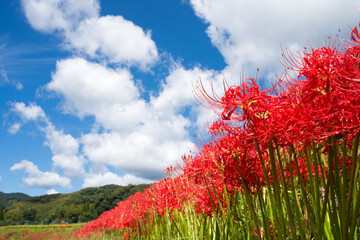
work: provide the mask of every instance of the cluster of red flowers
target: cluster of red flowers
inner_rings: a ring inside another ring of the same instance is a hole
[[[303,53],[296,55],[288,51],[283,55],[287,71],[272,89],[262,90],[254,79],[246,79],[241,85],[228,87],[222,97],[207,93],[200,82],[196,96],[206,105],[218,113],[220,120],[213,123],[209,129],[210,141],[202,146],[195,156],[183,157],[184,163],[179,174],[160,181],[142,193],[138,192],[127,200],[119,203],[113,210],[104,213],[96,220],[87,224],[78,234],[85,236],[97,231],[128,230],[127,237],[133,234],[143,234],[146,228],[140,227],[152,222],[155,215],[162,216],[176,209],[182,211],[185,205],[190,205],[200,214],[210,215],[222,206],[229,206],[229,198],[223,197],[225,190],[230,194],[239,191],[258,192],[266,183],[266,178],[271,183],[280,179],[270,172],[269,154],[271,150],[280,154],[290,149],[300,153],[316,144],[324,145],[322,151],[326,154],[329,139],[342,139],[350,148],[352,139],[360,129],[360,36],[356,28],[352,31],[351,39],[330,40],[328,46],[315,49],[305,49]],[[296,169],[291,159],[283,169],[285,177],[301,174],[305,182],[309,174],[303,155],[298,157],[299,171],[290,173],[290,169]],[[349,164],[350,158],[340,156],[341,164]],[[315,169],[326,175],[327,168]],[[290,77],[289,71],[296,73],[297,77]],[[173,174],[174,169],[168,168],[166,172]],[[316,174],[314,168],[312,174]]]

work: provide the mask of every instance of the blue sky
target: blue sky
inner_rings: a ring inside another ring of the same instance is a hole
[[[218,0],[134,0],[130,1],[100,0],[11,0],[0,2],[0,105],[2,121],[0,132],[0,192],[23,192],[31,195],[72,192],[82,188],[113,183],[122,185],[152,182],[164,177],[163,168],[180,160],[182,155],[194,149],[194,135],[203,130],[217,116],[198,105],[192,94],[192,84],[201,79],[206,83],[213,79],[215,88],[219,88],[224,77],[231,83],[237,83],[242,72],[247,77],[253,77],[256,69],[260,68],[260,80],[265,87],[270,85],[276,74],[281,75],[283,68],[279,62],[281,55],[281,46],[290,48],[294,51],[309,43],[316,47],[330,34],[337,34],[340,27],[346,35],[350,28],[356,26],[360,19],[359,3],[352,0],[314,1]]]

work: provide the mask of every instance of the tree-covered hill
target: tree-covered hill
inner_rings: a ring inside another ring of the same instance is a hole
[[[6,208],[16,203],[27,200],[27,199],[31,198],[31,197],[23,193],[6,193],[0,192],[0,207],[5,208]]]
[[[130,185],[126,186],[110,185],[99,187],[90,187],[73,193],[65,194],[56,194],[31,197],[25,194],[19,193],[8,194],[4,193],[0,193],[0,225],[27,224],[36,224],[67,223],[86,222],[97,218],[102,213],[115,207],[118,202],[125,200],[136,192],[141,191],[150,186],[149,184],[141,184],[139,185]]]

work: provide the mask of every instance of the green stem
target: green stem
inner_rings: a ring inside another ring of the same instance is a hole
[[[329,203],[329,188],[330,182],[328,181],[325,187],[325,191],[323,207],[321,216],[320,221],[320,223],[324,223],[324,224],[320,225],[321,226],[320,231],[322,233],[323,233],[323,229],[325,223],[325,219],[326,214],[327,210],[327,206],[328,204],[330,205]],[[329,209],[330,207],[329,205]]]
[[[309,220],[312,230],[313,235],[314,233],[315,239],[318,239],[317,232],[315,226],[314,218],[314,213],[313,209],[310,204],[308,200],[308,195],[305,186],[305,182],[301,174],[297,157],[294,146],[292,144],[290,147],[291,152],[293,156],[299,181],[300,181],[300,189],[301,189],[305,204],[307,210],[310,214]]]
[[[332,230],[333,234],[336,238],[337,239],[341,239],[340,227],[339,226],[337,210],[336,195],[336,189],[335,191],[336,186],[334,172],[333,168],[334,164],[334,151],[331,140],[328,146],[328,163],[329,171],[328,180],[330,183],[330,191],[331,205],[329,208],[330,214],[330,218],[332,225]]]
[[[346,211],[344,227],[345,231],[344,232],[344,239],[347,239],[348,235],[348,225],[350,216],[352,201],[352,197],[355,177],[357,165],[357,159],[359,142],[360,132],[358,132],[355,136],[353,140],[352,151],[352,156],[351,154],[352,160],[352,165],[351,169],[350,182],[348,192],[348,197],[346,207]]]
[[[295,203],[297,207],[295,207],[295,211],[297,223],[298,227],[299,227],[301,239],[308,239],[308,238],[304,231],[303,226],[305,226],[303,218],[302,219],[303,214],[299,199],[297,195],[297,190],[295,187],[295,181],[296,181],[293,174],[293,170],[291,158],[291,152],[289,149],[289,159],[290,159],[289,163],[290,181],[291,191],[293,200]]]
[[[341,217],[343,224],[343,234],[345,233],[346,229],[345,230],[346,212],[346,191],[348,183],[348,181],[347,176],[348,176],[346,167],[347,157],[347,148],[345,138],[346,140],[346,135],[345,132],[343,138],[342,151],[342,155],[343,159],[342,164],[341,185],[341,187],[340,189],[342,202],[341,203],[341,212],[340,210]]]
[[[353,214],[351,225],[349,239],[354,239],[354,235],[356,224],[360,214],[360,192],[357,193],[356,201],[354,209]]]
[[[257,217],[254,206],[251,199],[249,190],[248,185],[245,179],[241,178],[242,181],[245,189],[245,194],[248,204],[250,207],[251,212],[252,216],[256,229],[259,239],[261,239],[261,232],[259,226]]]
[[[297,238],[296,234],[296,230],[294,222],[294,218],[293,211],[291,207],[290,200],[288,192],[288,186],[285,179],[283,165],[282,160],[279,149],[278,145],[276,143],[276,138],[275,141],[277,152],[277,157],[278,159],[281,176],[282,183],[284,190],[283,192],[284,194],[287,211],[286,211],[289,215],[290,228],[293,239],[295,239]],[[275,159],[273,150],[270,142],[268,142],[268,145],[270,153],[271,162],[274,162],[275,164]]]
[[[267,174],[266,168],[264,160],[262,156],[261,150],[258,142],[256,138],[257,137],[254,137],[254,141],[255,145],[261,164],[264,176],[268,190],[269,197],[271,205],[275,207],[276,206],[275,203],[274,197],[268,175]],[[282,222],[279,221],[279,219],[278,212],[271,209],[275,220],[275,223],[281,224]],[[282,234],[278,234],[278,238],[281,239],[283,239]]]
[[[316,218],[318,229],[318,233],[320,238],[322,238],[323,232],[321,231],[322,229],[323,222],[320,221],[321,213],[321,201],[320,186],[319,171],[318,166],[319,168],[319,161],[315,145],[314,141],[313,144],[313,150],[314,162],[313,160],[314,165],[315,177],[314,175],[315,181],[315,188],[316,198],[315,202],[316,206]]]
[[[263,219],[263,223],[265,232],[266,239],[272,239],[269,227],[269,221],[265,212],[264,206],[265,206],[263,201],[262,194],[258,194],[259,201],[260,205],[261,213]]]

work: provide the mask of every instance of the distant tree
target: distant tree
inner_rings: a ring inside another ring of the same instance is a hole
[[[23,212],[19,209],[12,209],[10,210],[6,210],[8,211],[4,212],[4,218],[6,222],[16,222],[21,220],[23,216]]]
[[[62,220],[65,218],[65,212],[64,208],[62,208],[58,210],[57,213],[57,219]]]
[[[0,221],[4,221],[4,210],[2,206],[0,206]]]
[[[91,203],[88,202],[84,203],[82,208],[82,212],[89,212],[90,210],[90,204]]]
[[[37,213],[36,209],[28,209],[24,211],[23,214],[23,220],[25,221],[34,222],[36,217],[36,211]]]
[[[45,219],[44,223],[46,224],[50,224],[54,222],[56,219],[57,215],[56,214],[52,214],[47,218],[49,219]]]
[[[97,218],[97,215],[94,210],[92,205],[88,202],[87,202],[83,205],[81,213],[79,217],[79,221],[82,222],[88,222]]]
[[[105,199],[103,199],[103,200],[96,203],[95,210],[97,213],[99,215],[108,210],[109,208],[109,202]]]
[[[81,207],[77,205],[72,204],[64,207],[63,208],[65,212],[65,218],[66,222],[71,223],[77,223],[79,221],[79,217],[81,213]]]

